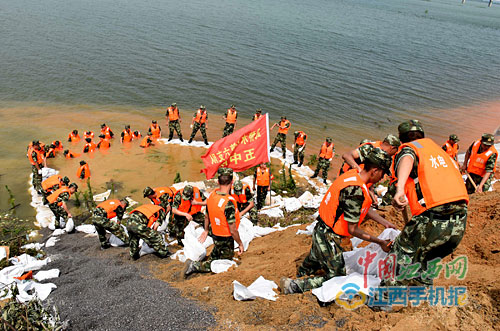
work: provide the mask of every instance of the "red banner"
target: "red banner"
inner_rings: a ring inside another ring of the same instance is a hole
[[[206,174],[207,179],[211,179],[216,173],[219,167],[225,167],[232,168],[235,172],[239,172],[260,164],[264,162],[269,162],[269,129],[268,114],[264,114],[266,115],[231,134],[215,142],[202,157],[204,163],[206,168],[200,171]]]

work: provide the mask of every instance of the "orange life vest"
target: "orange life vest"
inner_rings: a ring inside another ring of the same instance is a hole
[[[94,137],[94,133],[91,131],[87,132],[84,132],[83,139],[85,140],[87,138],[93,139]]]
[[[377,141],[373,142],[367,142],[362,144],[358,146],[358,149],[363,146],[368,144],[372,146],[374,147],[372,148],[380,148],[382,141]],[[342,169],[344,173],[348,171],[351,167],[348,163],[344,161],[342,168]],[[363,169],[364,169],[364,164],[359,164],[360,168]]]
[[[63,193],[68,193],[71,198],[71,192],[69,188],[65,186],[63,186],[48,196],[47,199],[49,203],[50,204],[55,203],[59,196]],[[60,206],[62,205],[61,201],[59,204],[58,202],[58,206]]]
[[[133,136],[132,132],[128,130],[124,130],[123,133],[123,142],[131,142],[133,138]]]
[[[108,149],[110,146],[110,142],[106,139],[101,139],[97,146],[100,149]]]
[[[29,160],[32,165],[36,165],[38,163],[39,165],[43,164],[44,158],[45,160],[45,155],[43,151],[43,149],[37,150],[32,147],[28,149],[27,156]],[[35,152],[37,156],[36,158],[37,160],[35,161],[32,156],[32,153]]]
[[[139,139],[141,137],[141,133],[139,132],[137,132],[137,134],[134,132],[132,132],[132,138],[135,139]]]
[[[173,108],[174,107],[169,107],[167,108],[168,112],[168,117],[169,121],[175,121],[179,119],[179,111],[177,107]]]
[[[285,134],[287,134],[289,129],[290,129],[291,125],[290,125],[290,121],[286,120],[281,120],[279,124],[279,128],[278,133]],[[287,127],[286,128],[287,123],[289,126]]]
[[[321,158],[328,159],[332,158],[333,157],[333,153],[334,145],[332,142],[328,147],[326,142],[322,145],[319,157]]]
[[[232,124],[236,123],[237,117],[237,111],[230,108],[227,110],[226,119],[226,123]]]
[[[202,111],[201,109],[198,109],[194,121],[198,123],[202,124],[206,123],[207,113],[206,111]]]
[[[79,142],[80,140],[80,136],[78,134],[74,135],[73,132],[71,132],[68,137],[68,141],[73,142]]]
[[[236,228],[239,229],[240,219],[240,215],[237,207],[237,203],[234,198],[230,195],[221,195],[216,193],[214,190],[210,195],[207,201],[207,208],[213,234],[220,237],[231,237],[229,226],[225,214],[225,208],[230,199],[234,204],[236,208],[235,209]]]
[[[86,143],[84,146],[83,152],[84,150],[85,152],[85,148],[88,148],[88,152],[91,153],[95,151],[96,147],[97,147],[95,143],[91,142],[92,143]]]
[[[159,126],[160,125],[156,125],[156,127],[152,124],[150,125],[150,129],[152,137],[153,138],[160,138],[161,136],[161,130]]]
[[[445,144],[446,149],[446,153],[453,159],[455,160],[458,152],[458,147],[459,147],[457,143],[456,142],[453,146],[448,140]]]
[[[79,169],[77,171],[77,177],[81,179],[80,176],[83,170],[85,170],[84,177],[83,179],[86,179],[90,177],[90,171],[89,166],[87,163],[79,167]]]
[[[160,215],[159,214],[160,211],[165,209],[159,206],[155,205],[148,204],[150,205],[143,205],[138,207],[130,212],[130,214],[137,212],[138,212],[144,215],[148,220],[148,224],[146,225],[150,228],[152,228],[154,224],[158,219]]]
[[[60,185],[60,186],[64,185],[62,181],[62,177],[59,175],[53,175],[49,177],[41,183],[42,187],[42,188],[45,192],[49,192],[55,185]]]
[[[410,208],[413,216],[418,215],[431,208],[448,203],[463,200],[468,202],[469,198],[462,178],[457,165],[444,150],[428,138],[423,138],[401,145],[411,147],[415,152],[418,158],[417,179],[409,177],[405,186],[405,193],[408,199]],[[419,183],[423,197],[419,199],[417,196],[415,184]]]
[[[116,209],[121,206],[121,204],[120,200],[116,199],[109,199],[104,201],[97,205],[97,208],[100,208],[104,210],[107,214],[107,219],[111,219],[116,216]]]
[[[257,169],[257,177],[256,181],[258,186],[269,186],[270,184],[270,179],[271,181],[274,177],[270,174],[269,168],[267,168],[263,171],[259,166]]]
[[[181,194],[181,203],[177,209],[182,212],[189,213],[187,214],[193,215],[201,211],[202,207],[201,205],[194,205],[193,206],[192,201],[202,202],[203,201],[201,198],[201,193],[197,187],[193,187],[193,199],[191,200],[186,200],[182,199],[183,189],[179,190],[178,193]]]
[[[262,114],[256,114],[258,113],[254,114],[253,119],[253,121],[255,121],[259,119],[259,118],[263,116]]]
[[[105,126],[105,127],[101,129],[101,135],[102,133],[105,137],[105,139],[110,139],[112,138],[111,133],[111,129],[107,126]]]
[[[145,136],[147,137],[144,137],[140,145],[140,147],[146,148],[150,146],[151,144],[152,143],[148,142],[148,139],[151,140],[151,137],[149,136]]]
[[[160,198],[161,196],[165,194],[169,195],[170,199],[171,199],[175,196],[176,192],[175,188],[171,187],[156,187],[158,188],[153,188],[153,189],[156,194],[156,198],[150,199],[153,203],[153,204],[158,205],[161,203]]]
[[[68,159],[73,158],[79,157],[81,154],[71,152],[73,151],[68,151],[68,152],[65,157]]]
[[[63,146],[61,142],[59,141],[53,141],[52,144],[53,145],[55,146],[56,151],[61,151],[63,150]],[[56,142],[59,142],[59,146],[56,145]]]
[[[232,188],[231,192],[231,196],[235,199],[237,203],[242,204],[244,204],[248,202],[245,192],[246,192],[246,189],[250,189],[249,185],[248,185],[245,183],[243,183],[242,193],[240,194],[236,194],[234,190],[234,188]]]
[[[295,144],[299,146],[303,146],[305,143],[305,141],[307,138],[306,134],[302,131],[298,131],[298,133],[297,137],[295,141]]]
[[[497,157],[496,156],[495,165],[493,170],[493,174],[496,169],[496,163],[498,159],[498,152],[493,144],[491,147],[479,154],[478,151],[481,144],[481,140],[478,140],[473,144],[469,159],[467,170],[469,172],[480,176],[484,176],[486,172],[486,163],[490,156],[495,153]]]
[[[356,170],[352,169],[337,178],[330,187],[324,197],[319,208],[319,215],[326,225],[333,229],[336,234],[347,237],[351,236],[348,231],[348,222],[344,219],[344,215],[343,213],[337,217],[337,210],[339,203],[339,195],[341,190],[350,186],[358,186],[362,188],[364,199],[361,210],[360,218],[358,222],[358,226],[362,223],[372,203],[372,200],[365,182],[361,178]]]

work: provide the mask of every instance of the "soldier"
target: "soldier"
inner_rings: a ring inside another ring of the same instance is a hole
[[[181,239],[184,239],[184,230],[190,221],[194,221],[200,224],[204,222],[204,216],[201,212],[201,207],[206,205],[206,199],[199,189],[190,185],[186,185],[185,187],[177,192],[172,203],[172,210],[173,218],[171,218],[171,222],[172,226],[169,229],[170,235],[177,240],[179,245],[183,246]]]
[[[61,151],[63,151],[63,146],[61,142],[62,141],[55,140],[57,141],[53,141],[52,144],[53,145],[55,146],[56,152]]]
[[[110,128],[104,123],[102,124],[101,125],[101,134],[105,136],[106,137],[104,138],[109,140],[113,138],[114,134]]]
[[[139,240],[141,239],[148,244],[147,245],[155,250],[157,255],[162,258],[168,257],[171,254],[166,245],[163,236],[158,232],[152,229],[159,226],[154,223],[159,223],[160,227],[166,216],[162,207],[154,205],[142,205],[130,212],[130,216],[127,222],[127,229],[129,236],[130,255],[133,260],[137,260],[140,256]]]
[[[152,136],[148,133],[149,134],[145,136],[141,142],[140,145],[141,148],[146,148],[152,146],[150,145],[154,145]]]
[[[139,140],[137,139],[141,138],[142,135],[141,135],[140,131],[136,130],[137,131],[132,132],[132,139],[135,140]]]
[[[45,152],[45,156],[46,160],[48,158],[55,158],[56,154],[56,149],[55,145],[51,144],[48,149],[46,153]]]
[[[432,277],[427,277],[428,262],[445,257],[453,252],[461,241],[465,231],[467,215],[468,195],[459,171],[449,156],[435,143],[430,139],[426,138],[422,126],[418,120],[408,120],[398,125],[399,137],[403,144],[400,150],[396,155],[394,168],[397,176],[396,191],[393,202],[394,207],[401,209],[408,205],[413,215],[391,247],[390,254],[395,254],[395,267],[392,259],[387,259],[388,270],[395,270],[395,278],[382,281],[381,286],[405,286],[409,285],[430,286],[434,283]],[[412,279],[400,279],[402,269],[406,265],[419,265],[420,269],[417,277]]]
[[[78,131],[78,130],[74,129],[68,136],[68,142],[76,143],[80,141],[80,137]]]
[[[80,161],[80,166],[77,171],[77,177],[82,180],[84,180],[91,177],[89,176],[91,175],[89,166],[84,160]]]
[[[41,183],[42,189],[42,193],[45,198],[55,191],[63,186],[68,186],[70,181],[68,177],[67,176],[63,177],[60,177],[62,176],[56,174],[51,176],[46,179]]]
[[[75,153],[69,150],[65,150],[63,153],[63,155],[64,155],[66,159],[76,158],[80,156],[82,154]]]
[[[335,154],[335,150],[334,145],[331,137],[327,137],[325,142],[322,146],[320,150],[317,167],[312,177],[310,178],[316,178],[322,169],[322,176],[324,184],[327,184],[328,172],[330,165],[330,163],[333,158]]]
[[[251,222],[256,226],[258,222],[258,214],[257,209],[253,200],[253,194],[251,190],[249,185],[240,181],[236,181],[233,186],[231,192],[232,197],[234,198],[237,203],[237,207],[240,212],[240,216],[243,217],[247,213],[249,213],[249,218]]]
[[[90,138],[92,140],[94,138],[94,134],[93,132],[89,130],[90,131],[85,131],[83,137],[84,141],[85,140],[88,138]]]
[[[301,167],[304,161],[305,152],[304,151],[306,146],[307,136],[303,131],[296,131],[294,134],[295,138],[294,149],[293,155],[294,159],[293,165],[299,163],[298,166]]]
[[[256,110],[256,112],[253,117],[253,121],[255,121],[262,117],[263,116],[262,113],[262,108],[261,110],[260,108]]]
[[[38,193],[42,193],[41,181],[42,183],[42,170],[46,165],[46,161],[45,154],[43,150],[40,145],[40,141],[33,141],[30,147],[28,147],[27,156],[32,166],[32,183],[34,188]]]
[[[185,265],[184,274],[185,277],[197,272],[211,272],[211,262],[215,260],[224,259],[232,260],[234,253],[234,240],[239,245],[238,252],[240,256],[243,252],[243,245],[238,230],[240,220],[240,216],[233,197],[230,195],[231,185],[233,181],[233,170],[229,168],[220,168],[218,171],[218,178],[219,188],[212,192],[207,201],[207,210],[204,223],[204,231],[198,240],[203,243],[206,239],[209,229],[209,224],[211,225],[214,247],[210,255],[206,261],[202,262],[187,260]]]
[[[166,116],[168,122],[169,130],[169,136],[168,141],[171,141],[173,137],[174,131],[175,130],[181,142],[183,142],[182,134],[180,124],[181,120],[179,110],[176,103],[172,103],[170,107],[167,108],[165,116]]]
[[[442,146],[442,149],[447,152],[447,153],[453,160],[457,161],[457,156],[459,148],[458,142],[459,140],[457,135],[452,133],[449,137],[448,141]]]
[[[133,135],[130,128],[130,125],[126,125],[124,130],[122,131],[120,141],[121,139],[121,143],[127,143],[132,141],[133,137]]]
[[[234,129],[237,119],[238,113],[236,109],[234,104],[232,104],[230,108],[227,111],[223,118],[226,120],[225,126],[223,132],[223,136],[221,137],[225,137],[233,133]]]
[[[158,125],[156,120],[152,120],[152,124],[150,126],[148,130],[148,135],[150,135],[153,139],[157,139],[161,138],[161,127]]]
[[[375,148],[379,148],[383,150],[391,156],[395,155],[399,148],[401,144],[399,138],[394,135],[390,134],[385,137],[383,141],[370,141],[360,144],[357,149],[355,149],[342,155],[344,161],[340,169],[339,174],[340,175],[352,168],[359,170],[357,171],[360,172],[363,166],[362,164],[366,156],[369,152]]]
[[[66,224],[68,218],[72,218],[72,214],[69,211],[66,202],[70,199],[72,194],[78,190],[78,185],[75,183],[71,183],[68,187],[64,186],[55,191],[47,197],[49,203],[49,207],[53,213],[55,217],[55,228],[59,228],[61,226],[60,219],[62,218]]]
[[[100,140],[97,144],[97,148],[101,150],[104,150],[109,149],[110,145],[110,143],[108,137],[107,139],[105,135],[101,134],[102,135],[99,135]]]
[[[208,119],[208,117],[206,109],[204,105],[201,105],[200,107],[193,116],[192,123],[192,132],[189,140],[188,143],[191,143],[195,136],[198,130],[200,130],[203,138],[204,140],[205,145],[208,145],[208,141],[206,133],[206,126]]]
[[[85,144],[83,149],[83,153],[93,153],[97,147],[97,146],[92,140],[92,139],[87,137],[86,139],[85,137],[86,144]]]
[[[276,126],[278,126],[278,133],[271,146],[270,152],[273,152],[275,147],[279,141],[281,144],[283,159],[286,159],[286,135],[291,126],[291,122],[286,119],[286,116],[281,116],[281,121],[278,123],[276,123],[272,126],[271,130]]]
[[[266,163],[262,163],[256,169],[254,175],[253,190],[256,191],[256,183],[257,185],[257,210],[259,210],[264,206],[267,193],[271,188],[271,182],[274,178],[270,171],[267,167]]]
[[[92,221],[98,234],[101,249],[107,249],[111,246],[106,236],[106,231],[108,231],[117,237],[127,245],[130,242],[128,236],[120,224],[121,221],[128,205],[127,199],[109,199],[97,205],[97,206],[93,211],[93,217]],[[116,217],[117,221],[111,220]]]
[[[281,278],[280,283],[281,292],[285,294],[301,293],[321,286],[327,280],[333,277],[346,275],[345,264],[341,242],[343,238],[355,237],[378,244],[385,252],[389,251],[389,241],[380,239],[362,230],[360,226],[366,216],[372,219],[387,228],[396,228],[393,224],[382,217],[371,207],[372,201],[367,188],[367,184],[378,182],[385,174],[390,172],[391,160],[390,155],[379,149],[375,149],[366,156],[365,166],[360,173],[353,169],[338,177],[330,187],[319,207],[319,213],[312,237],[312,246],[309,254],[298,269],[297,276],[306,278],[293,280],[285,277]],[[324,275],[313,275],[320,270],[324,271]]]
[[[171,211],[171,207],[176,191],[174,187],[160,187],[152,188],[148,186],[143,191],[143,196],[150,199],[153,204],[158,205],[164,209],[166,214],[167,214]]]
[[[481,192],[488,191],[491,186],[491,181],[496,169],[496,164],[498,157],[498,152],[494,145],[494,135],[485,133],[480,140],[475,141],[467,150],[461,170],[463,172],[467,171],[469,174],[466,184],[467,190],[469,194],[476,192]]]

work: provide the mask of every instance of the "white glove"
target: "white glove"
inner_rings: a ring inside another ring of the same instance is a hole
[[[191,130],[193,128],[193,124],[191,124],[190,126]]]

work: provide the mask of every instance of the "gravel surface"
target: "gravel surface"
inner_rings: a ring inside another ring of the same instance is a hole
[[[51,293],[47,303],[56,305],[63,320],[69,319],[70,330],[168,330],[205,329],[216,324],[213,313],[191,301],[180,296],[180,292],[165,282],[152,278],[149,272],[150,268],[149,262],[159,258],[153,255],[142,256],[137,262],[129,259],[128,248],[111,248],[101,252],[97,237],[85,237],[85,234],[75,233],[62,235],[56,245],[45,250],[52,260],[45,269],[59,268],[61,272],[60,277],[49,280],[59,287]],[[163,259],[166,264],[171,263],[171,259]]]

